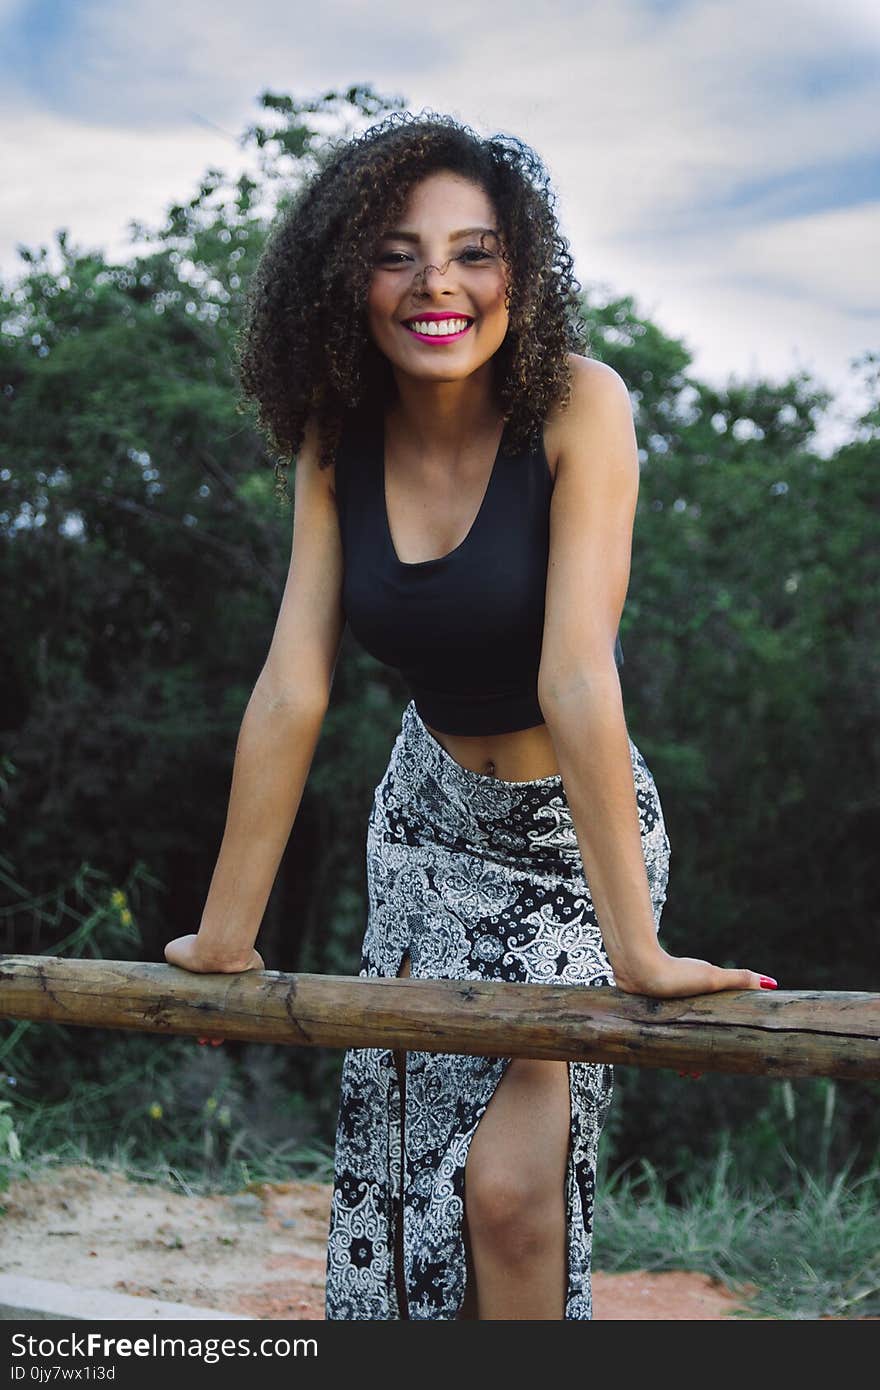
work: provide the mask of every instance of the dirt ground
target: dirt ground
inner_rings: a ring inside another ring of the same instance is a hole
[[[331,1188],[326,1184],[307,1182],[260,1184],[235,1195],[192,1196],[130,1181],[124,1175],[71,1164],[13,1183],[0,1198],[8,1211],[0,1219],[0,1268],[6,1274],[62,1280],[73,1285],[166,1299],[269,1319],[323,1320],[323,1283]],[[737,1306],[737,1298],[723,1286],[698,1273],[673,1272],[608,1274],[597,1271],[593,1276],[595,1319],[722,1320]]]

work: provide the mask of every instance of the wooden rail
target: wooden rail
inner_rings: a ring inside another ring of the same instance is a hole
[[[0,1017],[89,1027],[213,1037],[300,1046],[393,1048],[481,1055],[598,1061],[636,1066],[785,1077],[819,1075],[848,1079],[880,1079],[880,994],[857,992],[781,991],[732,991],[666,1001],[628,994],[613,988],[496,982],[294,974],[271,971],[201,975],[166,964],[0,954]]]

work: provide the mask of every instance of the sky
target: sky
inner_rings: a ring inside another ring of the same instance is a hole
[[[248,0],[0,0],[0,126],[4,175],[0,191],[0,275],[8,282],[21,272],[17,246],[52,246],[61,227],[77,246],[101,248],[112,261],[127,258],[129,219],[157,226],[170,203],[191,196],[209,166],[233,175],[249,165],[237,136],[260,116],[259,94],[266,89],[304,99],[363,82],[409,109],[448,112],[484,135],[507,132],[530,144],[545,164],[557,194],[557,213],[582,285],[606,295],[633,295],[635,308],[688,346],[696,375],[719,384],[758,378],[779,382],[804,369],[836,397],[815,443],[824,452],[853,436],[853,421],[866,402],[852,361],[880,345],[880,5],[871,0],[647,0],[511,0],[485,6],[473,0],[324,0]]]

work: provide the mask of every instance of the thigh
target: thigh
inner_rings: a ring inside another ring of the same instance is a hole
[[[563,1197],[570,1138],[571,1104],[567,1061],[515,1058],[510,1061],[471,1139],[465,1170],[465,1199],[471,1222],[483,1215],[504,1217],[506,1211],[513,1213],[522,1207],[538,1217],[542,1208],[556,1208]]]

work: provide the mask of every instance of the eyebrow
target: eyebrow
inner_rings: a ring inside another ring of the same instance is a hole
[[[450,234],[449,240],[453,241],[469,235],[484,233],[498,235],[498,231],[494,228],[478,226],[459,230]],[[416,243],[421,239],[417,233],[401,229],[397,229],[383,233],[383,239],[396,239]]]

